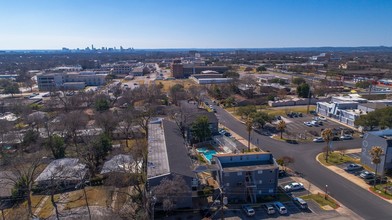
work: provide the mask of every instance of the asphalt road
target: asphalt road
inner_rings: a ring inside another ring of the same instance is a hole
[[[296,171],[302,173],[307,180],[321,189],[325,189],[325,186],[328,185],[328,193],[344,205],[365,219],[392,219],[392,205],[376,196],[370,192],[363,189],[351,182],[320,165],[315,159],[316,155],[321,152],[326,143],[290,144],[275,140],[269,137],[252,132],[252,138],[254,145],[259,138],[259,147],[263,150],[267,150],[273,153],[274,157],[278,158],[282,156],[289,156],[294,158],[296,162],[289,166]],[[245,139],[247,139],[247,134],[245,126],[220,107],[216,107],[219,122],[233,131]],[[348,148],[360,148],[362,139],[357,139],[335,142],[334,147],[342,146]]]

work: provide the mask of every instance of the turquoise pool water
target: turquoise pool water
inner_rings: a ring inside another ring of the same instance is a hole
[[[197,152],[202,153],[209,162],[210,162],[214,154],[215,155],[217,152],[214,150],[210,150],[206,148],[199,148],[198,147]]]

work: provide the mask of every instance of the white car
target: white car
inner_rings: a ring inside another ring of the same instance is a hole
[[[284,185],[284,190],[287,192],[298,190],[304,189],[304,187],[302,183],[294,182],[289,184],[285,186]]]
[[[354,138],[350,135],[343,135],[339,138],[343,140],[350,140]]]
[[[242,207],[247,216],[253,216],[255,215],[255,211],[252,207],[248,205],[245,205]]]
[[[322,116],[319,116],[319,120],[326,121],[327,120],[326,117]]]
[[[304,122],[304,126],[305,125],[309,127],[313,126],[312,125],[312,123],[310,122]]]
[[[313,139],[313,142],[324,142],[324,139],[321,137],[317,137]]]

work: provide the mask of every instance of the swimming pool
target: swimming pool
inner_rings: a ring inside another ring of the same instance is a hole
[[[218,153],[214,150],[210,150],[206,148],[198,148],[197,151],[198,152],[203,154],[208,161],[209,162],[210,162],[213,156],[214,155]]]

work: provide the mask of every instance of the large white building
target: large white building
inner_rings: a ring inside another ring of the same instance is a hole
[[[106,78],[108,74],[107,72],[93,71],[83,71],[81,72],[65,72],[55,73],[51,72],[47,73],[42,73],[37,75],[37,80],[38,86],[40,91],[47,91],[57,89],[68,89],[73,90],[78,89],[82,89],[86,86],[98,86],[106,84]]]

